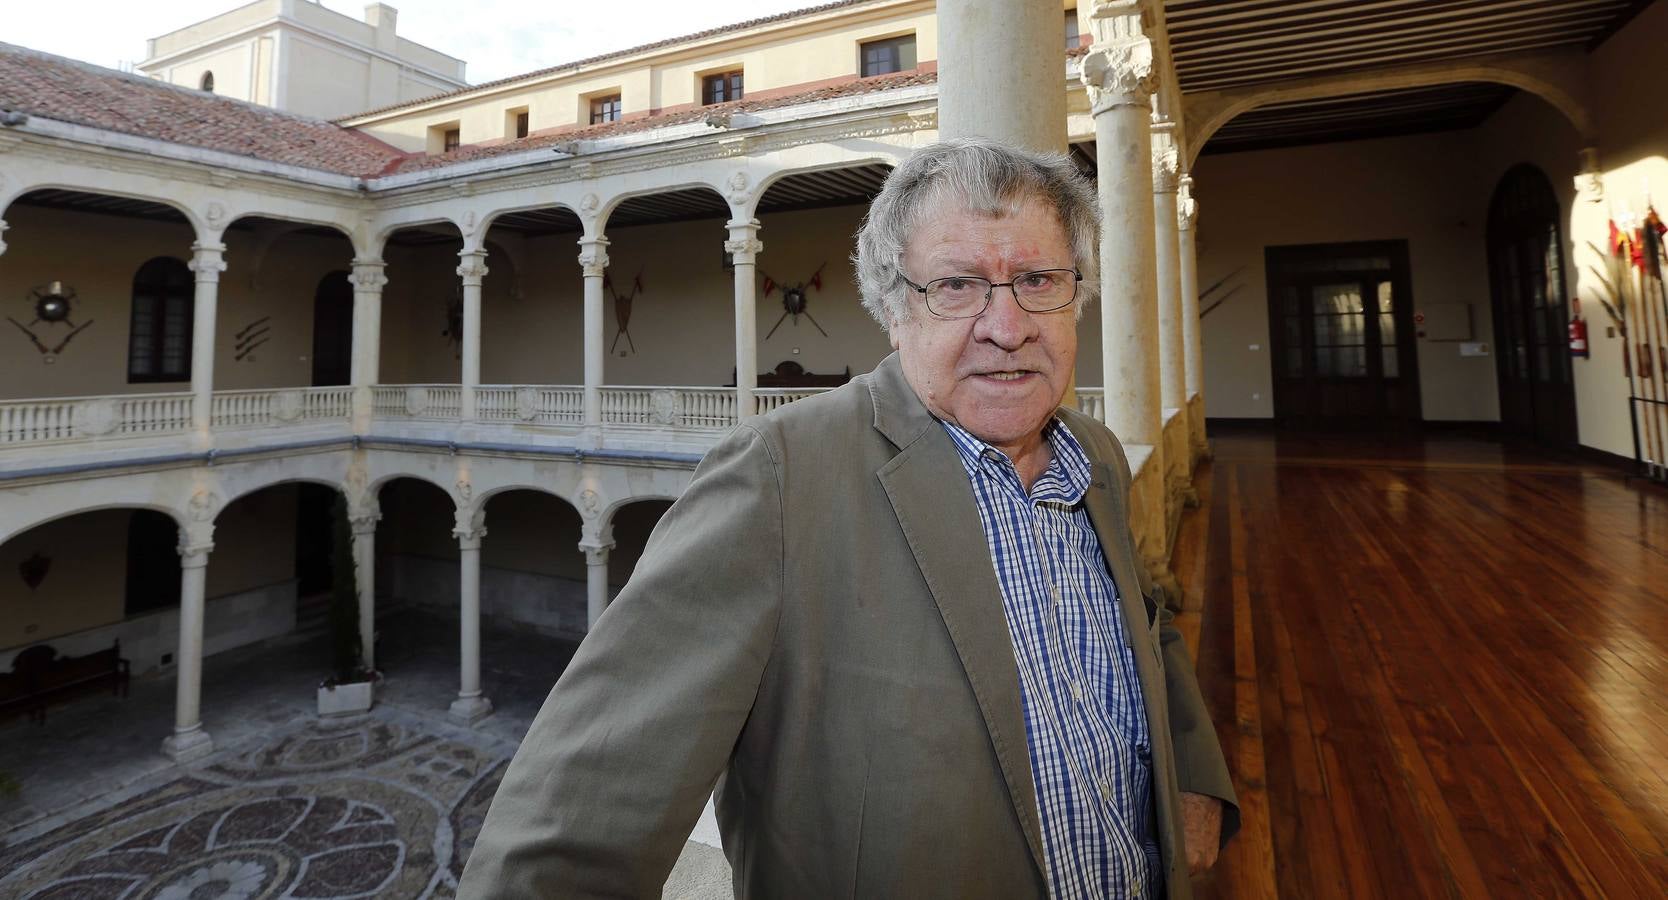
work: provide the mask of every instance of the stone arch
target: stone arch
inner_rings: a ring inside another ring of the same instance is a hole
[[[1527,60],[1481,59],[1405,67],[1387,71],[1305,80],[1298,83],[1250,89],[1201,93],[1189,99],[1186,111],[1186,168],[1190,170],[1205,143],[1230,120],[1255,108],[1273,103],[1331,98],[1380,91],[1429,87],[1469,82],[1483,82],[1507,85],[1537,96],[1559,111],[1581,136],[1584,145],[1591,146],[1597,141],[1591,114],[1583,100],[1581,62],[1565,56],[1551,56]]]
[[[87,504],[53,510],[28,519],[20,519],[16,522],[0,521],[0,547],[30,531],[53,522],[83,514],[116,509],[147,510],[169,515],[180,528],[186,527],[188,520],[185,514],[177,508],[155,501],[143,501],[130,497],[120,497],[102,501],[91,502]]]
[[[588,234],[599,235],[605,234],[610,221],[620,208],[631,201],[654,196],[687,192],[710,192],[728,211],[729,205],[722,190],[707,181],[694,178],[688,181],[655,186],[623,192],[610,197],[601,203],[595,213]]]
[[[16,202],[30,194],[42,191],[59,190],[84,194],[148,202],[167,207],[180,214],[199,240],[208,230],[207,225],[193,209],[176,199],[163,195],[113,189],[103,186],[94,187],[66,181],[52,180],[22,184],[9,194],[0,194],[0,220],[4,218]]]

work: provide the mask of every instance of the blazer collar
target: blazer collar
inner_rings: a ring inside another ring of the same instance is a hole
[[[905,379],[895,353],[876,367],[868,384],[874,407],[874,427],[901,450],[877,473],[952,640],[981,711],[1016,812],[1039,872],[1047,872],[1019,688],[1019,676],[998,582],[991,562],[971,486],[950,437],[925,408]]]

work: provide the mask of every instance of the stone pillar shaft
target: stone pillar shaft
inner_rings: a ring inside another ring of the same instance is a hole
[[[368,433],[372,410],[372,387],[379,382],[381,301],[383,288],[387,282],[383,260],[371,258],[354,258],[349,279],[353,286],[354,296],[351,371],[350,380],[354,389],[355,433]]]
[[[476,389],[480,382],[481,318],[482,284],[488,270],[484,262],[486,250],[466,250],[460,252],[460,264],[456,270],[462,281],[463,299],[461,349],[461,396],[462,420],[468,422],[476,419],[477,407]]]
[[[587,615],[588,627],[594,627],[598,619],[608,604],[608,560],[610,551],[614,546],[612,542],[596,544],[592,543],[580,543],[580,549],[585,553],[587,569]]]
[[[163,751],[180,763],[206,756],[213,748],[212,739],[201,726],[200,705],[205,607],[206,567],[213,545],[209,543],[189,543],[183,534],[179,550],[182,568],[178,646],[176,658],[176,715],[173,733],[163,741]]]
[[[213,395],[218,286],[220,275],[227,268],[222,258],[226,245],[219,243],[199,242],[192,245],[193,257],[189,266],[195,277],[191,387],[193,396],[192,419],[196,442],[204,449],[211,445],[212,401]]]
[[[482,694],[480,674],[480,548],[487,529],[479,526],[461,526],[453,532],[459,540],[460,552],[460,689],[458,697],[451,705],[450,714],[456,718],[472,724],[491,712],[491,704]]]
[[[362,665],[367,669],[375,669],[375,533],[380,514],[362,512],[351,516],[350,523],[352,531],[358,605],[358,619],[361,642]]]
[[[1156,273],[1159,319],[1158,338],[1161,379],[1161,404],[1164,409],[1185,409],[1185,367],[1182,334],[1181,268],[1178,223],[1176,150],[1168,144],[1168,137],[1161,137],[1154,150],[1153,177],[1155,223]]]
[[[1207,448],[1204,418],[1203,381],[1202,326],[1197,268],[1196,232],[1197,204],[1192,195],[1192,179],[1183,177],[1178,198],[1178,222],[1181,270],[1182,328],[1185,357],[1185,391],[1189,412],[1190,444],[1195,461],[1203,456]]]
[[[7,246],[4,240],[4,233],[9,227],[5,220],[0,219],[0,255],[4,255]]]
[[[938,7],[938,128],[940,138],[987,137],[1041,152],[1066,151],[1066,91],[1062,90],[1065,59],[1063,8],[1051,0],[1016,0],[995,4],[980,0],[940,0]]]
[[[583,422],[587,425],[601,425],[601,401],[600,392],[605,376],[604,278],[609,261],[606,251],[609,241],[604,237],[581,239],[579,261],[583,275],[583,357],[584,373]]]
[[[1161,399],[1156,348],[1158,335],[1156,254],[1152,171],[1150,99],[1155,84],[1151,44],[1143,34],[1138,4],[1126,4],[1127,14],[1102,16],[1093,20],[1096,42],[1084,59],[1082,77],[1089,91],[1096,130],[1098,189],[1104,223],[1101,240],[1101,302],[1103,370],[1107,423],[1123,442],[1161,448]]]
[[[727,253],[731,254],[734,266],[736,413],[738,419],[752,416],[755,410],[754,395],[757,384],[757,362],[756,257],[764,247],[758,239],[759,224],[756,219],[736,220],[727,222],[730,238],[724,245]]]

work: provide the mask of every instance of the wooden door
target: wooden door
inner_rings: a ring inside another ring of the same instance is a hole
[[[1305,427],[1395,427],[1421,419],[1415,349],[1409,339],[1411,324],[1405,244],[1393,243],[1269,248],[1268,255],[1271,338],[1275,415],[1280,422]]]
[[[1559,446],[1574,446],[1577,440],[1576,408],[1567,341],[1568,310],[1564,297],[1561,212],[1549,182],[1539,168],[1521,164],[1504,175],[1491,202],[1488,236],[1489,266],[1501,419],[1506,431]]]

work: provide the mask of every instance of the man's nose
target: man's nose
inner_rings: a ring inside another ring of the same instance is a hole
[[[1035,337],[1038,332],[1038,327],[1032,313],[1021,307],[1011,286],[998,286],[993,288],[991,301],[985,312],[976,321],[974,335],[976,339],[988,341],[1006,350],[1016,349]]]

